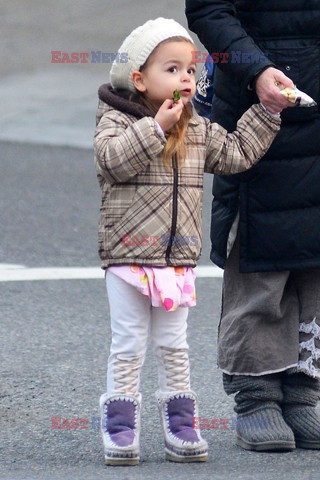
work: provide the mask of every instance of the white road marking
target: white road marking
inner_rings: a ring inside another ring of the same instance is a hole
[[[0,264],[0,282],[29,281],[60,280],[98,279],[103,279],[105,273],[98,267],[51,267],[28,268],[22,265],[6,264]],[[198,266],[196,269],[197,277],[202,278],[222,278],[223,270],[214,266]]]
[[[21,268],[25,268],[25,266],[23,265],[16,264],[12,264],[0,263],[0,273],[1,271],[1,270],[16,269]]]
[[[197,266],[195,270],[196,272],[197,277],[202,278],[222,278],[223,276],[223,269],[213,265],[207,265],[203,266]]]

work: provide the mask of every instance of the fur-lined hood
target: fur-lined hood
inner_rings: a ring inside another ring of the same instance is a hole
[[[124,90],[115,90],[110,83],[104,84],[99,88],[98,93],[99,99],[110,107],[112,108],[128,114],[133,115],[139,119],[144,117],[149,116],[153,117],[153,114],[143,105],[138,102],[138,95],[128,91]]]

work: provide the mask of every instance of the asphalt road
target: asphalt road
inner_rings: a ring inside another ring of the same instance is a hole
[[[191,351],[192,386],[199,396],[201,418],[229,419],[229,428],[204,431],[203,436],[209,441],[210,459],[206,464],[178,465],[164,462],[163,443],[154,395],[156,388],[156,369],[152,352],[148,352],[142,375],[143,410],[142,415],[142,463],[136,467],[111,468],[104,465],[100,433],[97,427],[99,395],[105,391],[105,371],[110,335],[107,303],[103,279],[0,282],[0,479],[90,480],[99,478],[118,479],[205,479],[310,480],[319,478],[320,452],[298,450],[285,454],[247,452],[234,446],[233,403],[223,392],[220,374],[216,366],[216,347],[221,291],[221,278],[198,278],[198,306],[190,311],[189,340]],[[46,0],[0,1],[0,127],[0,271],[7,268],[60,267],[98,267],[97,226],[100,196],[94,170],[91,146],[98,86],[108,80],[109,64],[56,65],[51,63],[51,50],[86,52],[94,51],[115,52],[130,29],[160,15],[174,18],[186,25],[182,0],[148,1],[67,0],[52,2]],[[209,265],[210,176],[205,176],[204,229],[204,246],[200,265]],[[70,423],[73,418],[83,419],[88,429],[52,429],[54,418],[66,419]]]
[[[257,479],[275,480],[279,479],[318,479],[319,452],[298,450],[285,454],[263,454],[243,451],[234,445],[232,400],[223,393],[220,373],[216,366],[216,341],[220,308],[221,278],[198,278],[198,306],[190,311],[189,340],[191,350],[192,384],[200,399],[200,414],[202,418],[229,419],[229,428],[204,431],[210,447],[210,461],[202,465],[177,465],[164,462],[163,444],[154,396],[156,388],[156,370],[152,352],[148,352],[142,378],[143,407],[142,430],[142,461],[139,467],[109,468],[104,466],[98,419],[98,398],[105,388],[105,368],[110,336],[107,307],[103,280],[62,280],[15,282],[0,282],[1,347],[0,444],[0,479],[84,479],[109,478],[138,479],[143,478],[166,479],[174,478]],[[3,263],[30,267],[99,266],[96,249],[99,194],[90,150],[5,143],[1,145],[0,169],[1,233],[0,268]],[[74,417],[87,420],[87,429],[52,429],[54,418],[68,419],[69,424]],[[210,177],[206,176],[204,217],[207,231],[210,207]],[[203,254],[202,264],[208,264],[207,252]],[[208,235],[205,235],[205,251],[208,252]]]

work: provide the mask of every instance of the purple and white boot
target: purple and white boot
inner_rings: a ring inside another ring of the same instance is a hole
[[[106,465],[138,465],[140,456],[139,444],[140,436],[140,423],[141,395],[117,394],[109,395],[106,393],[100,397],[101,420],[101,429],[104,447],[105,459]]]
[[[194,418],[199,417],[197,396],[194,392],[182,390],[174,392],[164,392],[158,391],[156,394],[165,440],[165,452],[166,460],[177,462],[202,462],[208,460],[208,446],[206,441],[201,437],[200,432],[194,429]]]

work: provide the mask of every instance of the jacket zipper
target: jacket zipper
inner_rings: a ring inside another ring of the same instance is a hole
[[[175,153],[173,156],[173,200],[172,219],[170,236],[165,256],[167,265],[172,266],[173,264],[171,263],[170,256],[172,247],[172,243],[175,237],[176,232],[177,220],[177,209],[178,187],[178,177],[177,158]]]

